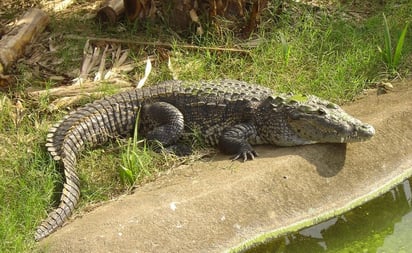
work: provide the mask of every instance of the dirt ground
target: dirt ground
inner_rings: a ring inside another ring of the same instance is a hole
[[[227,157],[219,156],[208,162],[198,162],[192,165],[183,166],[151,183],[140,188],[133,194],[108,203],[86,214],[71,221],[58,231],[39,243],[38,248],[46,252],[222,252],[245,243],[250,244],[319,222],[357,206],[387,190],[412,175],[412,81],[395,84],[395,89],[387,94],[377,96],[376,90],[369,91],[367,95],[344,107],[347,111],[364,121],[372,124],[376,129],[376,135],[370,141],[343,145],[328,144],[286,148],[260,147],[256,150],[262,155],[254,161],[244,163],[227,161]]]

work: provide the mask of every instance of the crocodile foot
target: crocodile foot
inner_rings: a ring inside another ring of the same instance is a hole
[[[244,162],[248,160],[248,159],[253,160],[254,160],[255,157],[259,156],[257,152],[252,149],[242,149],[233,157],[232,158],[233,162],[235,160],[241,159]]]

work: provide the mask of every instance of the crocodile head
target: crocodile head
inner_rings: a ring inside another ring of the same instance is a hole
[[[342,108],[335,104],[314,96],[305,96],[281,95],[283,96],[271,97],[266,101],[265,111],[271,110],[273,113],[266,114],[267,118],[263,119],[265,126],[272,126],[263,131],[270,134],[263,134],[265,139],[270,143],[285,146],[316,143],[343,143],[363,141],[370,139],[375,133],[373,126],[362,122],[345,112]],[[281,121],[282,127],[278,126]]]

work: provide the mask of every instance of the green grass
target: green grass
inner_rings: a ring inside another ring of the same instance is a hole
[[[56,71],[64,73],[74,73],[79,69],[85,40],[67,39],[57,35],[66,34],[123,38],[140,41],[155,41],[158,37],[176,45],[169,53],[175,73],[180,79],[197,80],[202,79],[233,78],[262,84],[282,92],[311,93],[339,103],[350,101],[364,89],[379,81],[391,78],[393,73],[387,67],[377,47],[385,48],[385,29],[382,22],[382,11],[386,13],[388,29],[392,39],[399,38],[406,23],[410,21],[412,3],[394,3],[390,0],[387,5],[378,7],[362,20],[356,21],[343,14],[345,7],[341,6],[336,12],[314,11],[301,5],[297,5],[281,14],[277,19],[267,18],[258,33],[254,35],[258,42],[257,47],[250,49],[250,55],[208,50],[184,50],[178,45],[190,42],[200,46],[218,46],[235,47],[243,42],[233,36],[231,31],[223,30],[219,33],[193,36],[186,40],[174,37],[170,30],[148,21],[144,22],[145,30],[137,23],[124,22],[107,28],[83,17],[84,11],[52,17],[51,32],[58,47],[54,54],[61,62],[56,65]],[[33,237],[34,229],[56,203],[56,196],[54,192],[61,181],[56,165],[44,148],[45,140],[48,128],[65,114],[67,110],[50,113],[47,108],[52,101],[47,95],[36,101],[29,100],[24,92],[27,87],[54,87],[56,83],[31,75],[32,69],[21,61],[14,69],[18,84],[0,97],[0,252],[31,252],[34,244]],[[161,171],[176,165],[176,158],[152,154],[148,149],[134,146],[135,140],[118,144],[116,142],[95,150],[86,150],[81,156],[77,167],[80,175],[82,195],[78,212],[85,211],[91,203],[97,203],[128,192],[130,184],[123,184],[121,171],[131,171],[135,164],[142,164],[143,172],[131,172],[131,181],[137,179],[136,185],[152,179]],[[167,60],[161,60],[159,49],[148,47],[134,50],[133,58],[138,62],[150,55],[158,57],[147,83],[154,83],[173,77],[167,66]],[[411,34],[406,32],[403,38],[402,55],[396,65],[397,74],[407,76],[412,65],[410,60],[412,51]],[[21,101],[24,108],[19,117],[15,116],[17,98]],[[101,90],[109,94],[115,92],[109,85],[104,85]],[[146,66],[142,66],[130,76],[140,76]]]
[[[20,119],[19,124],[15,124],[16,120],[14,116],[15,109],[10,100],[3,95],[0,95],[0,122],[1,126],[0,135],[0,211],[0,235],[1,239],[0,244],[0,250],[3,252],[21,252],[27,250],[33,242],[30,237],[33,235],[33,230],[40,218],[44,215],[53,192],[54,184],[58,181],[59,177],[49,155],[44,151],[42,147],[45,141],[45,135],[48,125],[42,124],[40,118],[35,113],[31,114],[27,114]]]

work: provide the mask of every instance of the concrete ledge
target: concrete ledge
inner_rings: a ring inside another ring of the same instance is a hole
[[[286,148],[262,147],[256,149],[261,155],[256,161],[244,163],[227,161],[227,157],[221,156],[214,158],[212,162],[199,162],[193,165],[180,167],[167,175],[136,190],[134,194],[106,204],[87,214],[71,222],[38,244],[40,250],[47,252],[219,252],[231,250],[238,251],[249,245],[320,222],[357,206],[377,196],[412,175],[412,83],[388,94],[378,96],[371,94],[346,107],[347,111],[375,127],[377,131],[376,136],[370,141],[345,145],[341,144],[336,145],[328,144]]]

